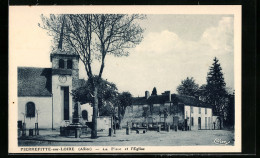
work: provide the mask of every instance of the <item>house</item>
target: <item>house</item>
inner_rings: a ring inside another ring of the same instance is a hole
[[[148,123],[157,122],[164,122],[164,121],[173,126],[181,124],[186,124],[189,128],[197,130],[198,129],[212,129],[214,120],[213,119],[212,107],[204,102],[194,97],[187,96],[174,94],[171,94],[170,91],[166,91],[160,95],[150,95],[147,90],[144,97],[137,97],[133,98],[133,102],[132,106],[127,108],[126,113],[124,119],[124,123],[129,122],[142,122],[147,121]],[[147,116],[147,110],[149,114]]]

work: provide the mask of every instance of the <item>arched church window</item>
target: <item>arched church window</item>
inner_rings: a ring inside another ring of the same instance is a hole
[[[85,110],[82,111],[82,116],[83,120],[87,120],[88,122],[88,112]]]
[[[67,63],[67,69],[72,69],[72,60],[68,60]]]
[[[34,117],[35,117],[35,104],[32,102],[28,102],[26,105],[26,117],[31,117],[29,118]]]
[[[64,68],[64,61],[65,60],[61,59],[59,61],[59,68]]]

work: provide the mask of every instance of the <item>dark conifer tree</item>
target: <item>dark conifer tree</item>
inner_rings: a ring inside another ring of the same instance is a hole
[[[225,98],[227,97],[226,86],[223,75],[221,66],[220,65],[219,61],[216,57],[212,60],[214,61],[211,67],[210,66],[210,70],[207,75],[206,96],[207,94],[206,98],[207,102],[213,105],[213,110],[214,114],[218,115],[222,115],[224,114],[225,104]]]
[[[152,91],[152,94],[150,95],[157,95],[157,91],[155,86]]]

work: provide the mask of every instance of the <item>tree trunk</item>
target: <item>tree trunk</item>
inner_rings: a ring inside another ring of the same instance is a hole
[[[119,129],[121,130],[122,129],[121,122],[121,116],[119,116]]]
[[[116,134],[116,117],[115,116],[117,115],[114,115],[114,134]]]
[[[164,115],[164,128],[166,131],[166,117]]]
[[[97,116],[100,116],[100,111],[102,110],[99,110],[103,107],[103,103],[101,98],[98,98],[98,110],[97,114],[98,112]]]
[[[119,105],[118,109],[118,113],[119,125],[119,126],[120,131],[122,129],[121,126],[121,107]]]
[[[98,104],[97,89],[95,86],[94,90],[94,94],[93,109],[92,123],[93,127],[91,133],[91,137],[92,139],[96,139],[97,137],[97,120]]]

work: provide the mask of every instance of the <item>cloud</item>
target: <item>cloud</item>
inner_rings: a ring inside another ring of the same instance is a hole
[[[141,44],[137,46],[136,51],[138,52],[150,54],[156,54],[156,55],[168,53],[173,50],[174,50],[180,45],[182,41],[179,39],[178,35],[173,32],[167,31],[169,30],[164,30],[164,31],[157,33],[159,32],[151,32],[146,36]]]
[[[217,26],[206,29],[200,38],[196,41],[185,40],[179,37],[177,33],[166,30],[158,32],[148,32],[141,43],[134,49],[132,49],[129,57],[117,58],[110,56],[107,57],[103,77],[115,83],[118,87],[120,91],[130,91],[135,96],[143,96],[144,90],[152,90],[153,86],[157,87],[158,93],[162,92],[166,90],[171,90],[171,92],[176,93],[176,88],[182,80],[189,76],[190,77],[194,77],[197,83],[201,85],[206,83],[206,79],[207,73],[213,61],[214,56],[217,56],[220,60],[225,76],[224,76],[228,86],[233,85],[233,69],[232,65],[233,61],[233,53],[229,54],[233,51],[233,37],[232,18],[222,18],[219,22]]]
[[[185,40],[181,38],[174,32],[168,30],[164,30],[160,32],[149,32],[140,45],[139,44],[129,57],[123,64],[127,65],[134,62],[130,68],[125,67],[125,71],[129,71],[126,69],[134,69],[135,71],[128,70],[133,74],[141,74],[134,76],[128,81],[131,85],[135,85],[135,83],[141,83],[137,85],[139,89],[147,90],[148,84],[151,88],[156,85],[159,89],[166,90],[171,90],[172,92],[176,92],[176,88],[180,81],[188,76],[191,76],[195,78],[197,83],[201,84],[205,84],[208,70],[212,63],[215,56],[219,58],[226,78],[227,84],[232,86],[233,82],[233,42],[233,22],[231,17],[224,17],[219,22],[217,26],[206,29],[202,35],[201,38],[196,41]],[[137,91],[135,86],[131,86],[129,90]]]
[[[231,17],[223,17],[219,22],[217,27],[212,27],[207,29],[203,34],[200,42],[203,44],[207,44],[214,50],[222,50],[218,52],[220,52],[224,53],[233,51],[233,18]]]
[[[136,54],[140,55],[144,55],[148,57],[152,57],[160,55],[167,57],[172,57],[177,58],[180,60],[187,60],[187,58],[199,57],[204,55],[209,56],[215,55],[216,56],[223,54],[229,53],[233,53],[233,17],[223,17],[219,22],[216,27],[211,27],[205,30],[200,39],[196,41],[185,40],[181,38],[174,32],[168,30],[164,30],[160,32],[149,32],[140,45],[137,46],[135,50]]]

